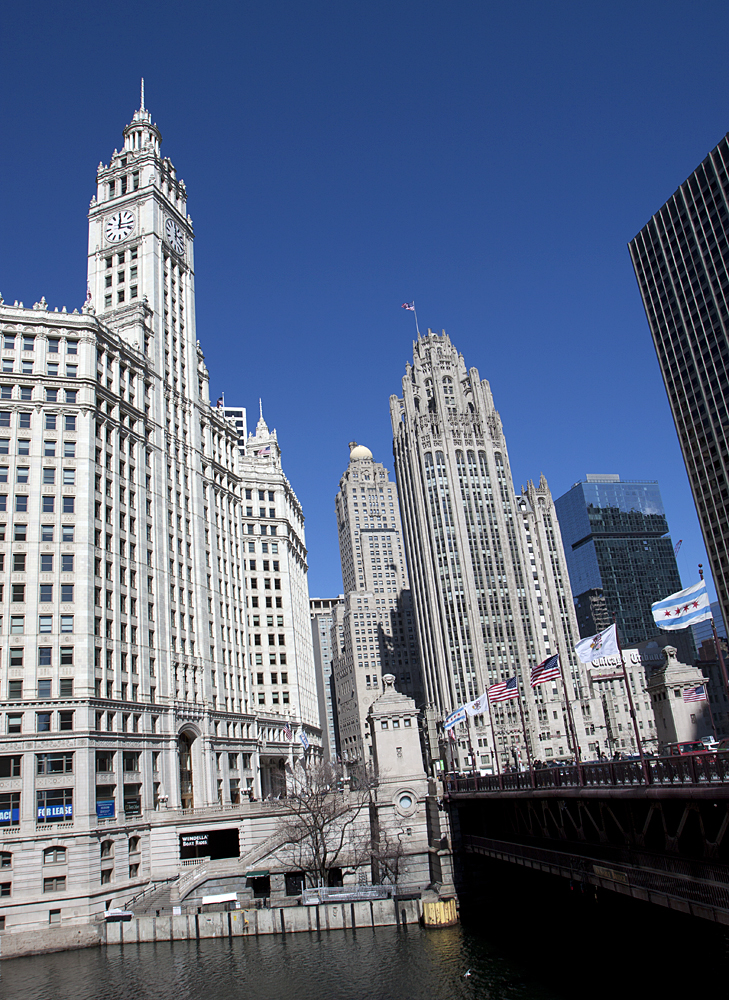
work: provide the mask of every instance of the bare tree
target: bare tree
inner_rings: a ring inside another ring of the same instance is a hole
[[[331,869],[371,867],[373,858],[373,841],[369,811],[375,779],[369,771],[362,770],[346,779],[341,766],[322,761],[318,762],[297,763],[288,775],[286,798],[286,812],[282,818],[275,855],[293,868],[305,873],[308,885],[327,884]]]
[[[406,852],[397,831],[380,826],[380,811],[376,799],[377,777],[370,768],[348,769],[348,774],[340,764],[303,759],[292,768],[286,765],[286,774],[281,774],[281,815],[274,842],[262,857],[272,857],[289,868],[304,873],[306,886],[328,885],[332,870],[349,868],[368,871],[373,884],[397,884],[404,867]]]

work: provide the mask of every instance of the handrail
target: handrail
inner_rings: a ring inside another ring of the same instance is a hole
[[[729,751],[671,757],[645,758],[645,766],[638,760],[585,763],[555,767],[497,775],[445,776],[445,789],[448,795],[463,793],[528,790],[537,792],[541,789],[575,787],[680,786],[697,786],[729,784]]]

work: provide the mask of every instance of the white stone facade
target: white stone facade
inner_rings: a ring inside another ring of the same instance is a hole
[[[514,700],[494,704],[494,734],[485,713],[457,730],[457,745],[447,749],[438,731],[445,714],[480,695],[492,684],[517,675],[532,753],[536,759],[563,759],[572,755],[565,699],[561,683],[549,683],[530,689],[530,668],[558,652],[570,682],[569,697],[582,756],[590,753],[592,719],[600,710],[591,699],[584,672],[573,653],[578,634],[562,544],[551,496],[545,480],[515,494],[505,440],[488,382],[469,368],[446,335],[429,332],[414,344],[413,363],[407,365],[402,398],[390,397],[395,463],[424,682],[430,753],[434,766],[493,768],[494,735],[502,766],[527,766],[519,709]]]
[[[372,752],[367,714],[370,705],[382,692],[382,675],[393,674],[403,694],[421,702],[422,688],[396,484],[390,480],[389,473],[381,463],[375,462],[369,448],[351,442],[349,466],[342,477],[335,502],[345,598],[334,613],[333,668],[340,753],[346,762],[369,762]]]
[[[226,813],[246,808],[245,789],[260,797],[262,758],[281,769],[291,752],[282,713],[260,710],[250,685],[246,613],[245,491],[249,470],[240,470],[237,427],[209,405],[208,375],[195,333],[193,230],[186,208],[186,191],[169,159],[160,157],[160,133],[142,106],[124,132],[124,147],[99,169],[89,215],[88,296],[81,313],[50,312],[44,299],[31,308],[0,303],[0,707],[3,743],[0,759],[1,924],[8,930],[83,920],[130,898],[152,878],[177,870],[179,832],[229,822]],[[289,702],[314,738],[318,723],[312,663],[307,593],[291,582],[291,646],[297,653]],[[302,535],[282,539],[289,560],[305,558]],[[154,831],[165,828],[165,849],[160,853]]]

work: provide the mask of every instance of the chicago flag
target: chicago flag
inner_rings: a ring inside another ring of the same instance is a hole
[[[702,580],[691,587],[652,604],[652,612],[656,625],[663,630],[676,630],[685,628],[693,624],[712,618],[709,599],[706,587],[706,582]]]

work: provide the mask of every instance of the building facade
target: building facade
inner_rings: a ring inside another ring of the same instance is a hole
[[[343,594],[336,598],[310,598],[311,625],[319,709],[322,731],[322,748],[324,757],[333,762],[340,756],[337,745],[336,697],[334,691],[333,669],[334,647],[338,642],[333,638],[334,616],[334,608],[343,601]]]
[[[239,812],[245,789],[261,796],[260,760],[276,755],[279,770],[290,751],[283,715],[269,698],[259,708],[259,684],[251,695],[246,617],[253,609],[247,602],[247,483],[255,477],[240,467],[237,427],[209,405],[208,374],[195,332],[193,226],[187,211],[185,186],[160,150],[161,135],[143,104],[124,131],[124,147],[99,167],[89,212],[88,295],[82,311],[51,311],[43,298],[31,308],[0,303],[0,512],[0,623],[0,708],[3,732],[0,759],[0,833],[3,873],[2,925],[7,929],[82,921],[132,896],[151,879],[179,872],[182,834],[223,823],[245,830],[226,811]],[[316,703],[312,668],[310,687],[290,696],[299,718],[314,726]],[[308,598],[296,602],[294,633],[308,635]],[[286,574],[271,568],[271,594],[278,593]],[[299,552],[300,542],[285,537],[281,545]]]
[[[579,482],[555,502],[575,605],[581,612],[578,618],[581,637],[587,637],[616,620],[622,642],[627,645],[645,641],[657,634],[651,610],[652,603],[680,590],[682,586],[658,484],[654,481],[621,482],[618,475],[600,475],[588,474],[583,482]],[[605,614],[599,601],[590,594],[601,590]]]
[[[422,700],[421,679],[404,548],[397,487],[382,463],[375,462],[369,448],[351,442],[349,466],[341,478],[335,503],[345,599],[334,610],[333,669],[340,754],[346,763],[369,762],[371,755],[371,740],[367,715],[370,704],[382,693],[383,674],[393,674],[404,696]]]
[[[506,444],[488,382],[480,380],[477,369],[469,369],[447,336],[429,332],[414,343],[413,359],[402,382],[403,396],[390,398],[396,472],[423,674],[429,748],[434,767],[444,756],[441,725],[446,713],[480,696],[490,685],[517,675],[533,755],[538,758],[570,756],[565,700],[556,683],[541,685],[530,694],[529,670],[551,654],[559,653],[568,676],[579,745],[585,754],[591,741],[593,706],[584,673],[573,654],[578,632],[564,554],[552,498],[544,478],[517,495],[513,487]],[[492,768],[494,740],[504,767],[527,763],[517,705],[512,701],[494,705],[494,733],[487,715],[475,717],[472,730],[458,732],[458,752],[452,765],[477,764]]]
[[[319,752],[322,745],[309,607],[307,554],[302,506],[283,471],[276,430],[269,431],[261,409],[255,432],[248,435],[244,453],[240,455],[242,533],[244,538],[251,698],[256,712],[286,717],[295,732],[304,731],[308,741]],[[261,753],[261,773],[269,772],[262,785],[262,793],[274,788],[271,779],[282,760],[279,746],[275,744],[270,753]]]
[[[729,136],[723,139],[630,243],[629,247],[688,474],[725,623],[729,620],[729,335]]]

